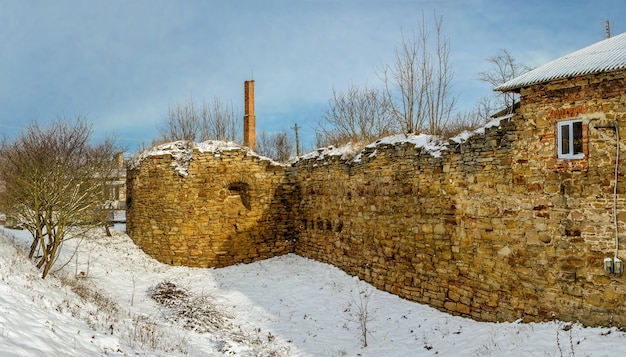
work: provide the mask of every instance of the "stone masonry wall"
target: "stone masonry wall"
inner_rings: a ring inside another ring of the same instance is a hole
[[[219,150],[215,152],[203,152],[196,148],[190,152],[191,158],[186,169],[181,174],[180,163],[176,162],[180,154],[165,153],[151,156],[142,160],[139,166],[128,171],[127,231],[139,247],[158,260],[167,264],[200,267],[221,267],[239,263],[245,263],[293,252],[292,230],[295,219],[293,208],[297,192],[285,173],[290,167],[274,165],[268,160],[263,160],[244,149]]]
[[[502,202],[511,192],[511,146],[515,139],[512,124],[504,121],[502,128],[492,128],[483,136],[479,135],[462,144],[450,146],[441,157],[434,157],[409,143],[393,146],[377,146],[362,153],[360,162],[352,163],[308,161],[297,164],[299,181],[302,190],[301,221],[296,250],[298,254],[329,263],[361,278],[386,291],[451,312],[491,321],[518,318],[510,297],[519,284],[511,279],[512,270],[507,257],[513,253],[502,234],[518,227],[517,217]]]
[[[612,73],[539,86],[522,92],[522,107],[514,119],[460,144],[451,144],[440,158],[421,153],[409,144],[391,147],[379,146],[363,153],[361,162],[343,164],[335,157],[322,162],[313,159],[297,163],[297,176],[302,192],[297,249],[298,254],[335,265],[389,292],[454,313],[488,321],[543,321],[552,319],[577,320],[590,325],[626,325],[626,314],[624,276],[606,274],[603,269],[603,258],[614,256],[613,191],[616,141],[614,131],[605,127],[617,120],[622,131],[626,133],[624,75]],[[556,121],[583,117],[585,158],[581,160],[557,160]],[[626,202],[623,197],[626,166],[620,159],[617,207],[620,236],[624,237],[626,222]],[[625,244],[621,242],[619,256],[624,259]]]
[[[187,176],[182,176],[170,166],[175,159],[166,154],[148,157],[129,173],[129,202],[127,230],[136,243],[149,254],[166,263],[199,266],[219,266],[256,260],[291,252],[336,266],[384,290],[456,314],[488,321],[544,321],[553,319],[576,320],[589,325],[626,325],[625,276],[605,273],[602,260],[615,254],[615,229],[613,218],[616,133],[610,127],[617,121],[622,132],[626,133],[626,81],[623,73],[610,73],[565,80],[521,90],[522,105],[515,116],[462,142],[451,142],[437,156],[409,143],[372,145],[361,152],[359,160],[346,161],[331,155],[303,159],[288,167],[275,165],[237,150],[210,153],[194,150]],[[583,118],[585,158],[578,160],[557,159],[556,122],[573,118]],[[626,234],[625,161],[620,158],[616,217],[620,238]],[[620,242],[618,255],[624,260],[626,245]]]

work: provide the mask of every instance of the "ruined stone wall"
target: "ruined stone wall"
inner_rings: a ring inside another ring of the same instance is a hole
[[[194,152],[186,178],[171,168],[172,155],[150,156],[129,173],[129,206],[127,231],[147,253],[166,263],[199,266],[219,266],[265,258],[293,251],[300,255],[332,264],[388,292],[450,312],[486,321],[543,321],[552,319],[577,320],[590,325],[626,325],[625,276],[605,273],[602,260],[615,252],[615,229],[613,220],[615,131],[607,128],[617,121],[626,141],[626,82],[623,73],[609,73],[538,85],[521,91],[522,104],[517,115],[464,141],[452,143],[435,155],[408,142],[394,145],[380,143],[365,149],[356,160],[347,161],[332,155],[304,158],[290,167],[278,166],[236,150],[217,153]],[[556,122],[573,118],[584,119],[584,158],[577,160],[557,159]],[[625,163],[626,153],[622,152],[616,207],[620,238],[626,234]],[[619,245],[619,257],[626,258],[624,242]]]
[[[462,144],[452,144],[437,158],[409,143],[393,146],[375,146],[362,153],[361,161],[353,163],[323,162],[314,159],[297,164],[299,182],[302,190],[300,231],[296,248],[298,254],[332,264],[371,283],[379,288],[411,300],[429,304],[440,309],[485,320],[509,320],[518,315],[508,298],[518,286],[508,260],[513,248],[505,248],[518,228],[518,216],[502,202],[512,193],[511,152],[515,131],[511,122],[503,122],[501,128],[494,127]]]
[[[302,190],[301,212],[296,253],[332,264],[360,277],[383,290],[454,313],[490,321],[511,321],[522,318],[526,321],[543,321],[552,319],[577,320],[593,325],[626,325],[626,306],[621,299],[626,293],[624,276],[608,274],[603,270],[603,259],[614,255],[613,191],[615,156],[615,131],[601,127],[618,120],[626,140],[625,104],[623,75],[611,74],[541,86],[522,92],[522,110],[514,118],[461,144],[451,144],[440,158],[421,153],[410,145],[371,148],[362,154],[361,162],[343,163],[336,158],[320,161],[314,158],[297,164],[298,180]],[[573,117],[584,118],[585,158],[581,160],[559,160],[556,154],[556,121]],[[626,202],[624,198],[626,165],[621,159],[617,202],[619,233],[624,237],[626,222]],[[619,256],[624,260],[626,245],[621,242]]]
[[[242,149],[219,150],[215,152],[203,152],[197,148],[187,154],[188,163],[179,163],[181,153],[173,155],[167,152],[145,158],[128,172],[127,231],[139,247],[158,260],[167,264],[200,267],[219,267],[265,259],[293,251],[292,231],[295,218],[293,209],[296,196],[293,183],[288,181],[290,168],[274,164]]]

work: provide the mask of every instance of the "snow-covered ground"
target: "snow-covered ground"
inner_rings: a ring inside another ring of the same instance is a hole
[[[63,268],[44,280],[26,256],[29,237],[26,232],[0,228],[0,356],[223,356],[514,356],[616,356],[626,354],[626,334],[614,328],[588,328],[558,321],[547,323],[483,323],[449,315],[377,290],[333,267],[293,255],[288,255],[256,263],[219,269],[204,269],[167,266],[154,261],[137,248],[123,231],[124,226],[117,226],[110,238],[98,230],[85,239],[68,241],[64,248]],[[367,347],[363,347],[359,317],[367,317]]]

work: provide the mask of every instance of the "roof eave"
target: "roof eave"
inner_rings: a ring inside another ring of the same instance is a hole
[[[570,79],[582,76],[587,76],[615,72],[626,72],[626,67],[617,67],[615,68],[586,72],[581,73],[577,73],[570,75],[550,78],[540,81],[536,81],[517,83],[508,85],[505,83],[495,88],[494,87],[494,91],[507,92],[513,92],[520,93],[521,89],[524,88],[556,81]]]
[[[519,86],[499,86],[493,89],[495,91],[504,92],[502,93],[511,92],[520,93],[522,87],[526,87],[522,85],[517,85]]]

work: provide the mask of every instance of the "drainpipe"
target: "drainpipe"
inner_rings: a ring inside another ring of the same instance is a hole
[[[623,262],[618,258],[619,250],[619,229],[617,215],[617,194],[619,167],[620,138],[619,135],[619,125],[618,121],[615,121],[613,126],[598,126],[595,128],[603,128],[615,130],[616,136],[616,152],[614,176],[613,218],[615,231],[615,249],[613,258],[604,258],[604,268],[607,273],[622,274],[623,270]]]
[[[614,261],[618,261],[619,241],[619,236],[617,214],[617,191],[618,183],[619,161],[620,143],[619,132],[619,128],[618,121],[615,121],[616,143],[616,149],[615,170],[615,174],[614,181],[615,179],[614,190],[613,217],[614,221],[615,231],[615,248]]]

